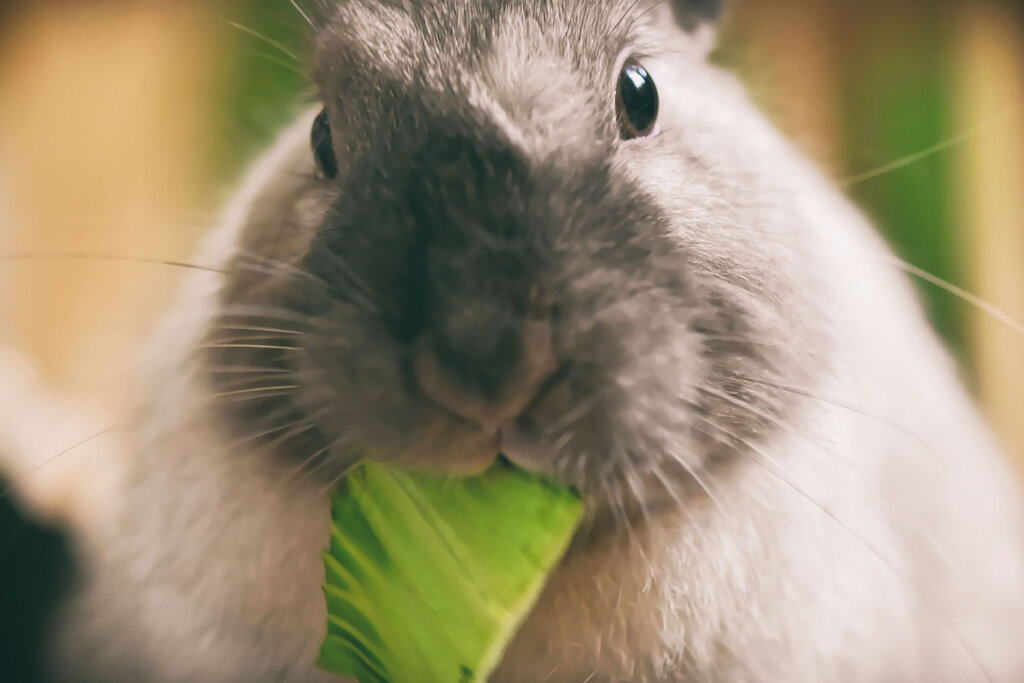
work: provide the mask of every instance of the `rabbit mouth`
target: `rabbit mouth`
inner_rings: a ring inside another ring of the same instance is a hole
[[[538,429],[526,420],[517,420],[501,427],[498,432],[498,443],[501,454],[515,465],[529,471],[543,471],[550,468],[550,448],[544,442]]]
[[[525,410],[516,418],[503,422],[496,431],[496,440],[501,455],[513,464],[525,470],[540,474],[551,475],[557,449],[549,440],[550,435],[536,418],[538,411],[543,413],[542,406],[552,395],[565,388],[566,380],[572,370],[572,362],[564,362],[544,383]]]

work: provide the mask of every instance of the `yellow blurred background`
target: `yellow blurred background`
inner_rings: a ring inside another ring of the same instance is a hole
[[[244,164],[309,93],[302,71],[309,27],[288,0],[82,0],[0,4],[0,342],[29,353],[52,386],[116,402],[116,377],[165,302],[179,271],[152,264],[34,256],[108,255],[187,260]],[[1024,320],[1024,26],[1019,3],[1008,0],[931,1],[735,0],[717,59],[742,73],[760,102],[791,137],[828,169],[878,221],[906,260],[977,295],[1018,320]],[[1024,454],[1024,336],[935,286],[922,285],[936,323],[962,361],[974,387],[1012,453]]]

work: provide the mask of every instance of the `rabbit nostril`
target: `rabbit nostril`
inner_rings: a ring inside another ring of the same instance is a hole
[[[487,429],[496,430],[502,424],[519,416],[527,407],[545,382],[559,367],[553,351],[550,318],[535,319],[531,316],[515,325],[502,325],[500,321],[486,318],[478,320],[476,325],[466,325],[464,321],[436,326],[421,337],[414,347],[413,370],[419,388],[426,397],[451,412]]]
[[[481,394],[484,398],[495,399],[500,393],[503,386],[521,359],[521,323],[496,308],[483,305],[467,305],[433,322],[426,335],[427,343],[446,372],[458,383]]]

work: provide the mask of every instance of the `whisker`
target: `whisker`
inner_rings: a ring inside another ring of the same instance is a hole
[[[610,508],[617,533],[625,532],[631,546],[635,543],[632,527],[629,523],[625,508],[621,489],[621,485],[617,480],[613,480],[608,493]]]
[[[262,350],[302,351],[300,347],[291,346],[271,345],[249,344],[236,344],[208,344],[198,345],[202,349],[239,349]]]
[[[311,476],[324,467],[330,461],[326,458],[321,458],[332,448],[332,444],[329,444],[321,448],[302,460],[299,465],[292,470],[282,483],[284,485],[303,482],[307,477]],[[314,467],[307,472],[303,472],[312,463],[316,463]]]
[[[800,487],[795,480],[778,461],[752,442],[731,432],[720,425],[705,419],[706,424],[749,449],[753,455],[751,462],[784,484],[841,528],[848,536],[856,541],[911,589],[921,603],[954,639],[988,682],[993,683],[993,679],[977,657],[966,644],[963,638],[950,622],[942,616],[934,605],[907,574],[899,569],[882,551],[867,539],[859,534],[835,513]]]
[[[210,397],[211,399],[230,398],[240,402],[287,396],[291,395],[299,387],[290,385],[279,387],[270,387],[231,391],[214,394]]]
[[[283,54],[291,58],[297,63],[301,63],[301,61],[295,53],[290,50],[283,44],[251,28],[235,22],[230,21],[226,23],[231,27],[250,35],[264,42],[268,45],[278,50]]]
[[[962,650],[970,659],[988,683],[993,683],[993,679],[981,662],[954,627],[938,613],[937,609],[922,595],[914,581],[903,572],[897,569],[893,563],[883,555],[881,551],[862,536],[856,533],[833,512],[819,503],[811,496],[785,476],[776,472],[770,467],[755,457],[751,461],[759,467],[773,476],[810,503],[834,522],[850,536],[857,541],[873,556],[892,571],[897,577],[911,588],[924,605],[942,624],[942,628],[952,636]]]
[[[274,374],[278,375],[291,373],[292,370],[281,368],[254,366],[210,366],[203,369],[210,374],[233,374],[244,375],[260,373],[264,373],[268,375]]]
[[[691,477],[712,502],[713,505],[719,509],[724,509],[716,495],[712,490],[709,484],[699,475],[697,470],[684,461],[678,454],[673,453],[669,453],[669,456],[676,465],[682,467],[687,476]],[[663,480],[663,484],[668,488],[667,484]],[[700,469],[706,472],[705,467]]]
[[[230,453],[236,449],[259,440],[270,435],[289,430],[299,425],[306,424],[309,420],[298,420],[256,433],[247,436],[236,440],[226,445],[221,453]]]
[[[643,528],[649,531],[654,527],[654,517],[648,505],[642,482],[637,481],[637,477],[635,473],[631,475],[629,471],[624,471],[622,476],[623,488],[623,494],[631,496],[642,518]],[[626,524],[631,547],[636,551],[642,563],[647,566],[651,566],[651,561],[648,557],[643,538],[634,527],[632,518],[627,513]]]
[[[887,254],[887,258],[896,266],[909,274],[953,295],[1001,322],[1018,334],[1024,336],[1024,325],[997,307],[960,287],[938,277],[895,256]]]
[[[32,469],[30,474],[36,474],[46,467],[52,464],[62,457],[85,445],[94,441],[112,432],[117,427],[114,425],[97,432],[82,440],[64,449],[55,455],[52,456],[36,467]],[[2,499],[14,489],[16,485],[12,484],[0,492],[0,499]]]
[[[676,510],[685,511],[686,505],[683,499],[678,493],[674,485],[670,476],[664,472],[660,466],[654,465],[650,471],[651,476],[657,481],[660,486],[671,499]]]
[[[652,515],[647,503],[647,497],[644,493],[643,485],[634,469],[630,467],[622,467],[622,478],[628,488],[628,492],[632,495],[647,528],[651,528],[652,524]]]
[[[274,438],[269,442],[261,447],[265,450],[274,449],[279,448],[293,438],[309,432],[318,427],[314,416],[307,419],[298,421],[291,424],[283,434]]]
[[[595,393],[582,400],[575,406],[565,411],[565,413],[545,427],[545,432],[547,436],[551,436],[560,431],[566,430],[570,425],[578,421],[590,412],[596,405],[601,397],[600,393]]]
[[[757,338],[755,334],[745,335],[737,335],[721,334],[710,332],[701,331],[701,341],[742,344],[750,346],[766,347],[770,349],[781,349],[781,346],[776,342]]]
[[[283,59],[277,57],[258,50],[253,50],[257,56],[285,69],[303,78],[307,78],[308,74],[301,69]]]
[[[329,284],[321,278],[291,264],[281,261],[275,260],[247,251],[240,251],[237,266],[242,269],[270,275],[285,274],[298,278],[306,279],[320,286],[325,287]]]
[[[977,137],[992,128],[1001,125],[1018,116],[1024,112],[1024,103],[1021,103],[960,134],[931,146],[920,151],[870,170],[850,176],[839,182],[844,187],[848,187],[880,177],[912,165],[932,156],[956,147]]]
[[[310,27],[316,30],[316,26],[309,16],[298,3],[297,0],[289,0],[290,3]]]
[[[374,291],[346,260],[335,251],[331,251],[331,264],[350,285],[354,291],[350,291],[348,295],[358,294],[359,302],[369,311],[379,313],[382,308],[374,299]]]
[[[743,380],[774,388],[827,404],[847,411],[859,416],[872,420],[892,429],[911,439],[938,462],[945,466],[949,465],[947,460],[934,450],[919,436],[913,432],[891,421],[844,402],[826,397],[816,392],[803,388],[763,379],[742,375]]]
[[[303,326],[307,328],[315,326],[319,321],[310,317],[285,308],[247,304],[239,304],[235,303],[226,305],[217,315],[222,320],[243,319],[248,323],[254,318],[261,318],[279,323],[288,322]]]
[[[329,494],[335,490],[340,482],[346,477],[351,470],[360,463],[355,462],[342,469],[340,473],[329,482],[328,486],[321,490],[320,495],[325,496]]]
[[[0,261],[30,261],[65,260],[118,262],[157,265],[208,272],[226,275],[228,271],[218,268],[181,261],[122,255],[78,253],[39,253],[0,254]]]
[[[227,344],[231,344],[280,340],[284,338],[282,335],[272,334],[274,335],[261,335],[243,336],[233,337],[213,340],[209,343],[222,345]]]
[[[224,330],[247,331],[272,333],[282,335],[300,335],[304,333],[295,330],[258,326],[249,326],[234,324],[228,325],[218,325],[215,329]]]
[[[283,482],[284,485],[292,484],[299,485],[323,470],[329,465],[338,462],[326,456],[331,450],[336,451],[340,446],[342,439],[338,438],[323,447],[304,459]],[[355,459],[342,468],[342,476],[346,475],[359,461]],[[311,463],[315,463],[313,467],[309,468]]]
[[[241,388],[259,382],[281,381],[285,378],[280,374],[245,374],[223,380],[217,385],[229,390],[236,387]],[[223,394],[210,395],[210,398],[218,398],[223,397]]]
[[[782,428],[787,427],[780,419],[752,405],[726,393],[706,387],[696,387],[699,392],[709,395],[724,401],[742,410],[748,411],[752,414],[768,422],[768,424]],[[820,444],[814,443],[809,436],[800,432],[795,432],[798,436],[814,447],[819,448]],[[836,456],[835,452],[831,450],[831,454],[836,457],[849,468],[853,468],[852,464],[844,457]]]

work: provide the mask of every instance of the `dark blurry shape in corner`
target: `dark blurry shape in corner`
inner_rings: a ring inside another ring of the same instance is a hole
[[[41,525],[22,514],[12,496],[4,495],[0,500],[0,680],[22,683],[41,683],[45,681],[44,643],[56,608],[68,596],[74,580],[75,569],[69,540],[59,529]],[[5,480],[0,476],[0,492],[8,489]]]
[[[22,10],[30,4],[30,0],[0,0],[0,38],[10,27],[10,23],[11,19],[16,12]]]

